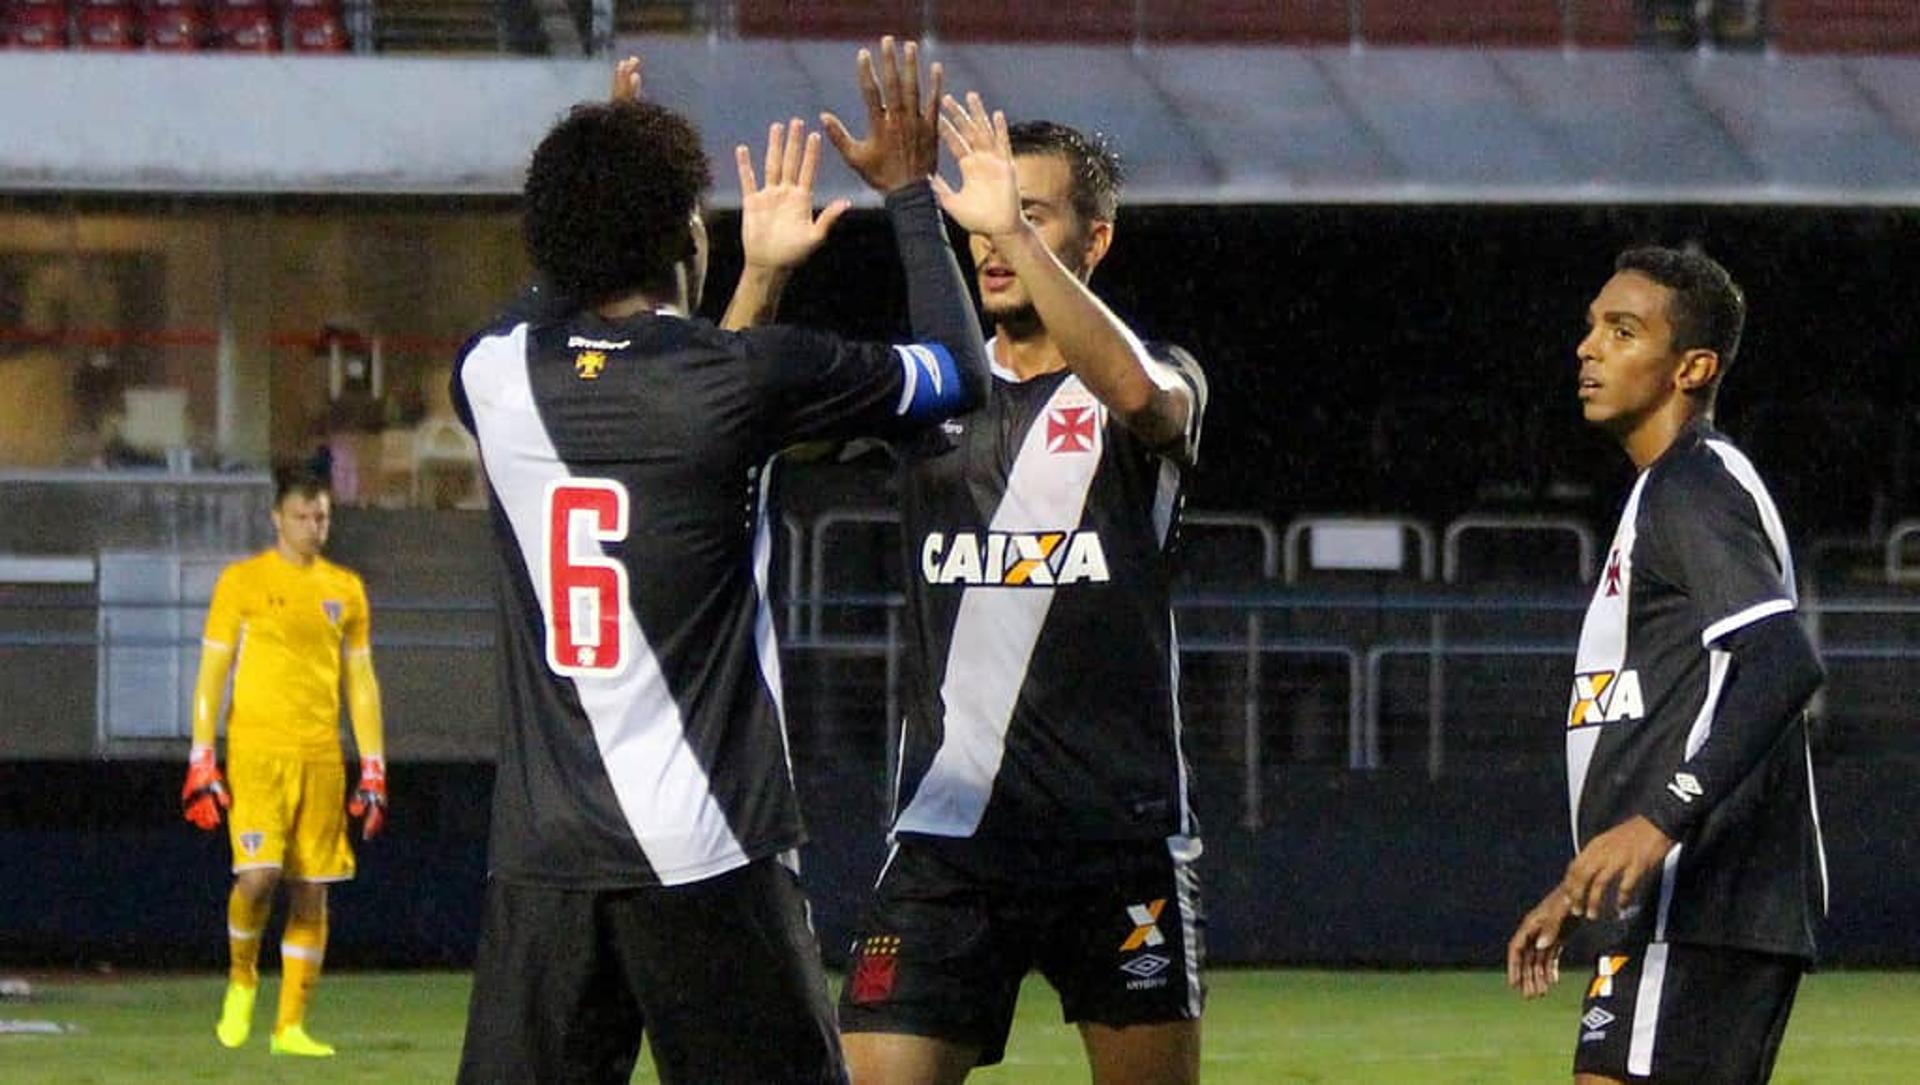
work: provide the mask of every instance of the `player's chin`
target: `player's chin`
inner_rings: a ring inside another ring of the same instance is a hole
[[[1031,303],[1024,299],[1012,299],[988,297],[982,303],[982,312],[994,324],[1021,324],[1034,321],[1037,315]]]

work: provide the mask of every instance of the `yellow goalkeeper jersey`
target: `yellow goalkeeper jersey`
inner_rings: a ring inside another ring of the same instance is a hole
[[[305,568],[291,563],[273,549],[226,567],[216,585],[203,638],[208,645],[234,647],[237,651],[227,732],[229,757],[237,753],[296,758],[340,758],[341,750],[339,731],[343,653],[369,652],[370,614],[363,583],[356,573],[320,558]]]

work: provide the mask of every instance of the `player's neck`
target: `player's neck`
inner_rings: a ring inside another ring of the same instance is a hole
[[[314,564],[316,557],[304,554],[282,543],[277,543],[275,549],[282,560],[291,565],[301,568],[307,568]]]
[[[1683,396],[1670,403],[1668,408],[1648,416],[1632,429],[1620,435],[1619,440],[1624,450],[1638,470],[1644,470],[1661,457],[1696,420],[1711,420],[1711,410],[1700,410]]]
[[[668,297],[665,292],[647,291],[639,291],[613,299],[593,308],[593,313],[607,320],[623,320],[642,313],[661,313],[684,317],[689,314],[689,307],[683,292],[677,297]]]
[[[1068,368],[1065,358],[1042,325],[1032,330],[1011,331],[1006,325],[997,325],[994,343],[995,351],[994,361],[1023,380]]]

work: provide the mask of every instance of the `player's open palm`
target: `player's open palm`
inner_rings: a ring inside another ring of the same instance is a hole
[[[969,93],[964,107],[950,95],[942,99],[941,135],[954,159],[962,182],[956,190],[937,174],[932,183],[942,206],[959,225],[971,232],[991,236],[1011,234],[1022,225],[1022,211],[1007,122],[1003,112],[995,111],[989,116],[978,93]]]
[[[748,146],[738,145],[735,152],[742,198],[742,241],[745,263],[752,267],[790,269],[805,261],[825,240],[833,225],[848,208],[849,200],[833,201],[816,216],[813,209],[813,190],[819,162],[820,134],[805,132],[805,124],[796,117],[784,125],[777,123],[770,126],[764,162],[764,185],[755,174]]]
[[[884,194],[928,177],[937,165],[939,141],[938,117],[944,69],[937,63],[931,66],[928,90],[922,95],[918,43],[910,40],[904,44],[904,74],[891,36],[881,39],[882,61],[877,71],[871,51],[862,49],[858,58],[858,82],[868,116],[869,134],[856,139],[834,113],[822,113],[820,119],[827,135],[849,166],[871,187]]]

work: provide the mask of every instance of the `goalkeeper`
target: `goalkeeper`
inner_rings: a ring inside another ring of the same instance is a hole
[[[312,989],[319,976],[327,940],[327,885],[354,877],[355,861],[347,836],[347,812],[360,818],[363,838],[374,838],[385,822],[386,794],[379,692],[370,655],[369,610],[362,581],[355,573],[318,556],[328,536],[331,498],[327,482],[314,474],[290,473],[278,478],[272,515],[277,545],[222,571],[209,609],[193,709],[193,740],[183,798],[185,818],[204,830],[214,830],[227,814],[235,878],[228,905],[230,977],[215,1035],[224,1047],[237,1048],[248,1039],[259,981],[258,956],[278,885],[287,883],[289,908],[281,943],[282,980],[270,1050],[274,1055],[331,1056],[334,1048],[309,1037],[303,1022]],[[360,766],[358,787],[347,805],[339,733],[342,669]],[[226,778],[220,773],[214,742],[229,672],[232,676]]]

